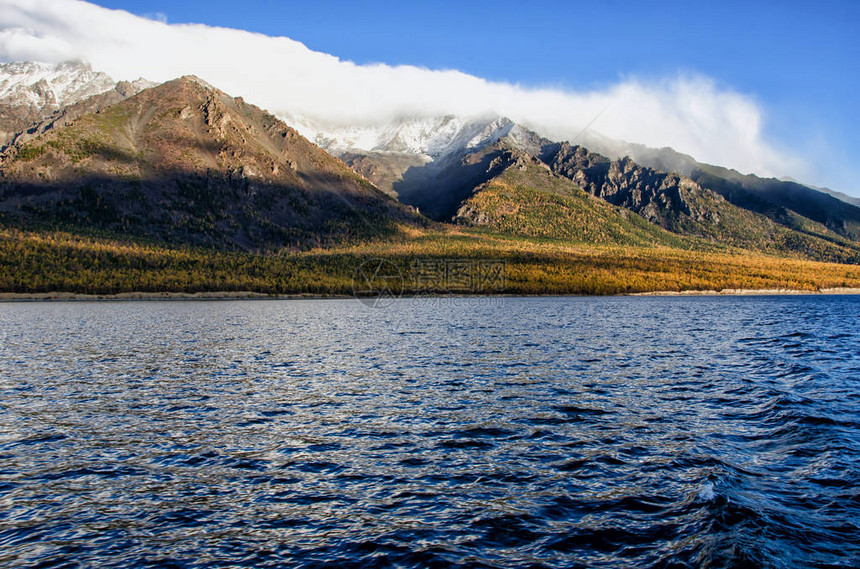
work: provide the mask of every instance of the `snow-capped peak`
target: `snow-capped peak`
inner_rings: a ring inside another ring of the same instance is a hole
[[[477,117],[467,118],[448,115],[439,117],[410,117],[375,125],[327,128],[306,118],[297,116],[282,117],[303,135],[334,155],[342,155],[348,152],[402,153],[420,155],[432,161],[456,152],[482,148],[506,136],[523,137],[526,130],[504,117]]]
[[[109,90],[115,87],[116,83],[111,77],[104,73],[94,71],[86,64],[75,62],[52,64],[36,62],[15,62],[0,65],[0,99],[7,104],[49,110],[55,110]]]

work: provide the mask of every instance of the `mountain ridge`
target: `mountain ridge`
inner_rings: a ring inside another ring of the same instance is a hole
[[[463,268],[487,262],[504,269],[504,281],[471,293],[556,294],[622,294],[665,290],[778,289],[809,290],[860,285],[855,252],[827,228],[799,216],[796,221],[831,239],[788,229],[757,213],[739,208],[691,180],[632,162],[600,156],[578,146],[553,142],[505,120],[451,123],[450,133],[415,153],[415,137],[391,136],[374,153],[341,154],[353,167],[334,157],[269,113],[191,76],[137,92],[124,84],[65,107],[32,125],[0,157],[0,291],[30,294],[63,291],[97,294],[142,291],[156,292],[245,291],[268,294],[351,294],[359,266],[386,258],[404,277],[404,291],[426,295],[415,267]],[[434,223],[385,193],[368,180],[388,176],[390,193],[421,200],[432,196],[445,223]],[[706,231],[717,222],[710,214],[747,221],[737,242]],[[431,290],[449,294],[447,271]],[[683,226],[680,234],[668,231],[675,223]],[[821,263],[814,259],[855,264]]]
[[[337,133],[317,134],[319,144],[336,151],[350,165],[391,194],[429,214],[433,219],[444,219],[456,211],[456,203],[442,203],[436,195],[444,192],[442,186],[448,186],[454,202],[468,195],[467,185],[481,185],[488,180],[480,175],[463,174],[464,181],[454,181],[452,172],[463,160],[504,138],[512,148],[527,149],[532,155],[542,157],[549,149],[565,143],[551,141],[503,117],[460,119],[446,116],[444,124],[457,126],[464,130],[462,135],[447,137],[448,144],[437,147],[432,155],[425,149],[433,147],[430,140],[415,139],[407,150],[382,143],[393,131],[430,132],[425,126],[433,123],[432,119],[403,119],[381,129],[386,135],[373,134],[372,127],[364,127],[362,137],[337,139]],[[856,243],[860,237],[860,209],[817,190],[800,184],[763,179],[700,163],[670,148],[657,149],[615,141],[594,133],[583,132],[584,144],[593,144],[600,147],[626,150],[643,161],[632,158],[641,176],[647,168],[652,181],[658,172],[668,174],[680,191],[709,191],[721,198],[709,197],[712,208],[725,209],[722,199],[744,210],[763,215],[776,224],[842,245],[845,239]],[[594,187],[594,181],[581,180],[589,183],[594,193],[617,205],[622,205],[671,230],[683,234],[691,227],[682,223],[670,228],[659,211],[667,211],[668,201],[658,207],[654,201],[643,205],[641,192],[635,197],[628,191],[626,200],[620,200],[617,190],[610,193]],[[692,235],[709,234],[702,226],[708,212],[699,209]],[[689,214],[677,196],[672,201],[679,214]],[[605,157],[620,163],[632,160],[628,155]],[[767,231],[761,221],[750,219],[759,232]],[[363,150],[355,140],[361,139],[370,150]],[[654,198],[668,200],[668,194],[664,191]],[[492,130],[491,125],[505,125],[504,130]],[[422,191],[434,194],[429,199],[421,196]],[[828,205],[824,214],[819,211],[821,203]],[[711,211],[712,220],[719,220],[719,214]],[[759,188],[777,188],[769,194]],[[801,198],[785,197],[792,191]],[[475,131],[485,136],[474,136]],[[621,164],[622,170],[630,164]]]
[[[17,136],[0,158],[4,197],[0,208],[7,216],[37,219],[55,206],[54,222],[71,212],[80,223],[93,223],[111,230],[141,230],[144,220],[164,238],[208,245],[246,248],[319,245],[381,229],[391,232],[397,223],[427,223],[392,197],[438,221],[489,227],[528,236],[535,231],[514,228],[508,216],[501,224],[500,209],[481,211],[481,206],[501,199],[501,187],[516,187],[547,206],[543,216],[560,215],[561,234],[573,239],[575,219],[586,221],[592,217],[563,214],[590,208],[609,225],[627,227],[630,212],[679,238],[688,237],[726,246],[780,253],[795,251],[820,259],[855,262],[858,244],[853,205],[835,206],[836,199],[811,189],[818,201],[797,206],[777,196],[765,196],[743,176],[701,164],[670,149],[652,150],[656,159],[669,156],[692,176],[652,168],[625,157],[614,159],[566,142],[554,142],[502,116],[416,118],[407,116],[380,130],[372,126],[348,128],[336,136],[315,135],[319,148],[270,113],[229,96],[196,77],[188,76],[140,91],[136,85],[119,83],[111,89],[65,106]],[[106,83],[110,79],[69,63],[55,68]],[[505,198],[527,226],[536,220],[522,218],[521,198],[507,193]],[[530,189],[513,169],[528,171],[535,187]],[[811,210],[820,202],[830,207],[822,214]],[[795,184],[803,199],[809,199],[806,187]],[[581,191],[602,201],[581,200]],[[551,184],[544,180],[547,172],[555,177]],[[582,226],[584,234],[599,234]],[[649,233],[659,242],[663,234]],[[40,74],[51,70],[36,66]]]
[[[94,71],[90,65],[80,62],[64,62],[55,65],[37,62],[0,63],[0,149],[12,144],[22,135],[44,123],[68,113],[70,108],[89,99],[101,97],[101,106],[113,104],[145,88],[156,85],[142,78],[132,82],[116,81],[103,72]]]
[[[239,98],[235,99],[193,77],[183,77],[141,92],[112,106],[82,115],[23,144],[5,155],[0,171],[0,209],[7,217],[53,224],[71,220],[76,224],[175,242],[228,248],[307,247],[338,239],[395,231],[396,223],[422,223],[410,210],[390,199],[352,170],[308,141],[277,118]]]
[[[294,124],[308,138],[330,152],[338,156],[345,154],[358,155],[376,152],[396,151],[384,143],[389,133],[404,131],[421,132],[436,123],[443,122],[447,125],[486,124],[505,120],[523,131],[532,130],[500,115],[480,115],[472,117],[457,117],[449,114],[444,117],[407,117],[376,125],[367,125],[349,128],[328,128],[324,125],[296,115],[288,115],[283,118],[289,124]],[[615,140],[585,129],[574,142],[615,160],[628,156],[638,163],[660,171],[674,172],[691,178],[697,170],[711,165],[699,162],[694,158],[668,147],[654,148],[639,144]],[[423,155],[435,159],[444,153],[423,150],[432,144],[418,136],[404,152]],[[856,207],[860,199],[842,193],[789,180],[813,191],[827,194]],[[468,147],[464,144],[451,146],[450,150],[461,150]],[[505,133],[493,138],[487,137],[486,144],[503,137]],[[477,141],[473,146],[481,146]]]

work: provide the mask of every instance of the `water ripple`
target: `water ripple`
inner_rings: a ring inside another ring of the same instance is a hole
[[[352,301],[158,302],[0,304],[0,565],[20,567],[332,567],[701,567],[860,567],[860,326],[860,299],[853,297],[729,298],[496,299],[464,304],[403,300],[382,311]]]

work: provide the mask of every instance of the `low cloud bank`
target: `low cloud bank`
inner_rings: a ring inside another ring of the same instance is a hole
[[[504,115],[557,139],[572,139],[597,116],[591,129],[613,138],[658,147],[669,146],[703,161],[763,175],[789,175],[803,179],[810,174],[805,163],[779,149],[763,136],[763,109],[752,97],[719,86],[705,76],[680,76],[661,80],[626,79],[603,90],[583,92],[527,87],[495,82],[451,70],[430,70],[413,66],[359,65],[311,50],[291,39],[203,25],[169,24],[164,18],[150,19],[76,0],[0,0],[0,61],[28,60],[54,62],[80,59],[120,80],[141,77],[160,82],[192,73],[230,94],[240,96],[276,114],[299,114],[334,126],[383,123],[399,117],[451,114],[469,116],[491,113]]]

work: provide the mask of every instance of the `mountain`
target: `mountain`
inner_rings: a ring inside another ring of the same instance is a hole
[[[358,172],[434,219],[451,220],[469,196],[504,170],[502,154],[508,150],[523,152],[547,165],[556,174],[570,179],[587,192],[631,211],[676,234],[697,237],[724,244],[766,251],[797,250],[823,259],[854,259],[858,242],[855,207],[796,183],[789,187],[782,181],[778,192],[766,193],[755,177],[734,177],[730,170],[711,168],[669,148],[657,149],[615,141],[595,133],[582,133],[586,144],[635,155],[605,156],[568,143],[555,143],[507,119],[498,117],[463,118],[457,117],[403,119],[379,126],[314,132],[313,124],[304,120],[301,127],[320,145],[340,156]]]
[[[94,72],[89,65],[77,62],[62,63],[55,65],[35,62],[0,63],[0,148],[7,146],[27,131],[39,128],[43,130],[53,123],[61,112],[78,104],[76,113],[80,114],[83,107],[90,111],[117,102],[155,84],[142,79],[132,82],[117,82],[103,72]],[[92,99],[88,105],[82,105],[87,99]]]
[[[769,217],[767,208],[756,209],[725,196],[711,179],[708,185],[666,168],[661,170],[638,164],[629,157],[613,159],[569,143],[555,143],[507,119],[496,117],[465,119],[446,117],[439,119],[405,119],[375,129],[369,127],[316,134],[315,141],[340,156],[355,169],[433,219],[486,227],[526,236],[553,236],[565,239],[599,234],[585,226],[576,229],[576,219],[584,223],[586,217],[559,213],[582,211],[582,204],[563,203],[584,191],[618,208],[638,214],[643,219],[678,236],[702,239],[711,243],[782,254],[792,252],[823,260],[853,261],[860,258],[860,244],[825,223],[790,210]],[[694,172],[702,165],[669,149],[657,150],[640,147],[638,152],[647,158]],[[512,163],[529,164],[528,174],[511,172]],[[523,207],[525,194],[545,207]],[[587,141],[608,144],[597,135],[586,135]],[[556,176],[552,184],[545,183],[546,171]],[[598,240],[621,233],[611,230]],[[629,219],[604,222],[628,224]],[[666,239],[651,233],[656,243]]]
[[[385,192],[418,209],[433,219],[448,221],[462,201],[479,185],[489,180],[494,171],[498,173],[498,163],[491,164],[499,153],[482,152],[504,138],[510,148],[540,154],[541,146],[551,143],[505,117],[491,116],[463,118],[449,115],[442,117],[406,117],[380,125],[321,130],[320,125],[301,117],[286,117],[288,121],[322,148],[338,157]]]
[[[855,206],[860,207],[860,198],[853,197],[841,192],[830,189],[831,188],[808,186],[820,192],[827,194],[840,200],[844,202]],[[782,181],[795,181],[788,179],[782,179]]]
[[[495,116],[465,118],[448,115],[441,117],[407,117],[379,125],[359,126],[322,130],[311,121],[295,116],[286,118],[301,132],[314,142],[335,156],[354,151],[371,152],[394,152],[420,155],[430,161],[453,152],[485,145],[522,128],[506,118]]]
[[[806,232],[806,220],[811,220],[842,236],[855,241],[860,241],[860,207],[845,202],[835,197],[796,182],[746,175],[726,168],[702,164],[698,164],[691,174],[693,179],[719,193],[735,205],[761,213],[782,224]]]
[[[431,169],[442,169],[447,164],[458,159],[466,152],[478,150],[504,137],[530,136],[527,130],[506,118],[494,116],[465,118],[450,115],[441,117],[406,117],[379,125],[375,125],[322,129],[320,125],[302,117],[292,116],[285,117],[286,121],[326,151],[336,156],[365,176],[382,190],[392,195],[410,194],[411,183],[403,183],[404,174],[411,169],[417,169],[432,164]]]
[[[763,214],[778,223],[800,231],[808,231],[807,219],[827,227],[831,231],[854,241],[860,240],[860,200],[828,189],[812,187],[790,179],[762,178],[755,175],[746,175],[731,169],[698,162],[692,157],[668,148],[654,149],[642,145],[617,141],[592,133],[586,133],[582,144],[593,150],[614,158],[630,157],[639,164],[663,171],[676,172],[690,178],[702,186],[715,191],[737,206]]]
[[[586,144],[632,155],[616,156],[591,152],[581,145],[551,141],[501,116],[406,117],[380,125],[361,125],[326,129],[300,116],[287,117],[299,132],[264,111],[233,98],[191,76],[146,90],[147,82],[118,83],[82,64],[5,64],[0,75],[3,132],[16,131],[0,157],[0,213],[7,222],[55,226],[70,225],[194,245],[248,249],[311,246],[392,233],[400,223],[426,223],[409,205],[433,219],[524,236],[580,241],[690,245],[685,239],[768,252],[801,254],[817,259],[855,261],[860,241],[860,208],[792,181],[767,180],[700,163],[669,148],[657,149],[615,141],[587,131],[581,137]],[[607,226],[604,232],[595,230],[596,219]],[[305,132],[319,148],[299,135]]]
[[[633,211],[650,221],[676,234],[700,237],[721,244],[770,252],[796,251],[817,259],[851,261],[860,258],[860,244],[847,239],[816,222],[803,218],[793,220],[794,227],[779,223],[755,211],[735,205],[717,192],[691,178],[675,173],[662,172],[638,164],[628,157],[614,160],[567,143],[561,143],[545,154],[545,160],[553,171],[577,183],[582,189],[611,203]]]
[[[380,125],[363,125],[326,129],[297,115],[285,118],[320,147],[339,158],[386,193],[418,207],[433,218],[450,218],[468,193],[488,179],[472,155],[469,166],[461,164],[464,158],[504,138],[515,148],[524,148],[537,157],[550,142],[505,118],[496,116],[450,117],[406,117]],[[777,224],[832,241],[834,234],[852,241],[860,240],[860,208],[850,197],[808,187],[791,180],[764,179],[699,162],[670,148],[655,149],[611,139],[587,130],[580,137],[581,145],[615,160],[631,157],[635,165],[685,176],[703,188],[714,191],[737,207],[764,215]],[[30,62],[0,64],[0,146],[21,145],[47,131],[74,121],[77,117],[107,108],[153,85],[142,79],[132,83],[118,82],[82,63],[71,62],[54,65]],[[690,233],[690,224],[676,223],[654,209],[656,201],[644,206],[627,203],[620,204],[653,220],[682,234]],[[701,226],[690,234],[701,235]],[[711,214],[719,216],[719,205]]]
[[[451,219],[458,224],[489,229],[495,232],[532,238],[544,238],[576,243],[623,245],[650,247],[656,245],[691,248],[691,243],[622,208],[616,207],[585,191],[573,181],[553,172],[547,164],[526,152],[511,148],[504,139],[486,148],[483,154],[493,156],[488,180],[478,185],[461,201]]]
[[[356,269],[372,257],[384,256],[406,277],[426,268],[434,274],[434,289],[452,292],[449,280],[463,259],[488,261],[468,264],[474,291],[495,292],[599,294],[689,289],[850,287],[858,284],[856,266],[815,264],[811,259],[860,263],[857,243],[833,230],[833,214],[820,223],[786,206],[762,207],[760,212],[733,203],[735,193],[714,191],[690,176],[700,164],[669,149],[639,149],[648,160],[661,160],[662,169],[630,159],[591,152],[582,145],[551,141],[503,117],[406,118],[382,125],[322,130],[298,116],[290,119],[320,147],[274,116],[190,76],[148,88],[144,82],[116,83],[80,64],[49,66],[18,64],[3,69],[21,80],[4,82],[3,114],[0,129],[13,134],[0,153],[0,290],[29,294],[68,291],[101,294],[141,291],[254,291],[266,293],[348,294],[356,284]],[[424,273],[406,289],[426,293]],[[501,283],[484,272],[504,268]],[[728,181],[732,172],[709,172]],[[432,223],[413,208],[445,224]],[[585,133],[589,145],[600,137]]]
[[[265,111],[229,96],[195,77],[185,77],[143,91],[116,104],[82,115],[7,150],[0,160],[0,213],[7,224],[91,229],[169,242],[221,248],[255,250],[288,246],[299,248],[395,232],[399,223],[424,223],[413,211],[380,192],[372,184]]]

